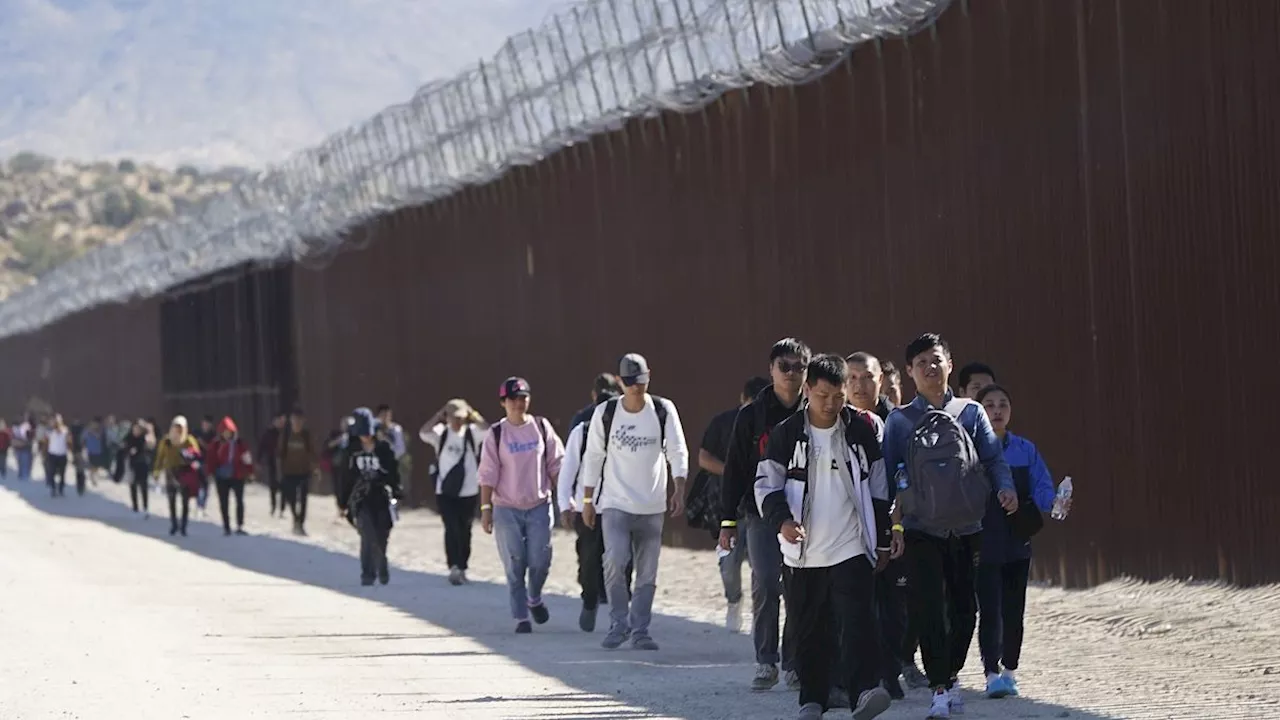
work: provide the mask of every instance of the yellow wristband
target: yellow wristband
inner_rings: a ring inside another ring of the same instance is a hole
[[[593,505],[593,498],[588,497],[584,497],[582,503],[583,501],[584,506],[587,505]]]
[[[493,506],[490,504],[482,504],[480,508],[482,511],[485,510],[491,510]]]
[[[895,524],[891,526],[891,530],[895,532],[904,532],[904,527],[900,524]]]
[[[737,522],[733,520],[724,520],[720,523],[722,528],[736,528]]]

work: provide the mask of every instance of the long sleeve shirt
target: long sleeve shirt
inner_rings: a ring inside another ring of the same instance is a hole
[[[1013,479],[1008,465],[1005,460],[1002,446],[982,405],[975,402],[968,402],[958,415],[958,421],[973,439],[977,452],[995,492],[1014,489]],[[905,463],[915,424],[902,407],[893,411],[886,422],[883,437],[883,450],[886,472],[892,477],[900,463]],[[916,417],[930,409],[931,405],[927,399],[918,395],[909,406]],[[924,529],[910,517],[903,517],[903,524],[906,529],[920,530]],[[979,532],[982,528],[980,523],[974,527],[958,529],[955,534],[966,535]],[[944,406],[955,398],[949,389],[943,400]],[[891,482],[889,488],[891,494],[896,493],[896,485]]]
[[[493,489],[492,502],[494,506],[525,510],[531,509],[553,500],[554,484],[559,474],[564,456],[564,446],[546,418],[532,416],[522,425],[512,425],[505,419],[491,427],[489,436],[484,440],[478,472],[479,486]]]
[[[666,404],[665,448],[653,396],[646,395],[645,406],[636,414],[626,410],[621,399],[617,403],[606,447],[604,416],[607,403],[599,405],[591,418],[587,438],[587,447],[579,482],[593,489],[594,504],[598,510],[613,509],[639,515],[664,513],[667,506],[668,464],[672,478],[687,478],[689,463],[689,452],[678,413],[674,404],[665,398],[657,400]]]
[[[1007,432],[1002,442],[1004,457],[1010,469],[1020,503],[1032,503],[1042,512],[1050,512],[1055,500],[1056,492],[1050,471],[1033,443],[1025,438]],[[1001,563],[1031,558],[1031,542],[1015,535],[1005,513],[992,493],[983,523],[981,561],[988,563]]]
[[[579,471],[582,464],[581,459],[588,422],[577,424],[570,433],[566,442],[564,459],[560,468],[557,484],[557,505],[560,511],[570,510],[581,513],[583,507],[584,485],[579,480]]]

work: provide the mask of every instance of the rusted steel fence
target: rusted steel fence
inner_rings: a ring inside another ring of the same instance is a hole
[[[352,232],[349,251],[319,271],[295,270],[291,285],[297,394],[316,422],[327,424],[355,406],[391,402],[411,432],[449,397],[461,395],[495,416],[497,384],[510,373],[527,376],[534,389],[534,408],[564,431],[570,414],[585,402],[590,379],[630,350],[647,354],[654,368],[654,390],[676,401],[694,447],[710,415],[732,404],[743,379],[766,370],[768,346],[778,337],[797,334],[821,351],[869,350],[901,364],[903,347],[918,332],[936,329],[950,338],[960,363],[978,358],[994,365],[1015,398],[1014,429],[1037,442],[1055,474],[1075,477],[1078,503],[1070,520],[1038,537],[1036,574],[1070,585],[1094,584],[1114,576],[1219,578],[1243,584],[1280,580],[1265,528],[1280,506],[1265,450],[1272,426],[1263,400],[1280,392],[1280,378],[1265,365],[1277,348],[1280,205],[1280,46],[1280,5],[1262,0],[1225,3],[1098,0],[975,0],[955,3],[932,29],[908,40],[865,45],[820,81],[792,88],[756,87],[727,95],[701,112],[639,119],[488,183],[423,206],[391,213]],[[26,336],[0,342],[0,357],[35,357]],[[707,537],[676,526],[672,541],[698,545]],[[85,328],[103,309],[58,324]],[[424,461],[414,482],[424,490]]]

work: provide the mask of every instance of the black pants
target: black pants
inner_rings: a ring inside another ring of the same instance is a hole
[[[78,461],[74,470],[75,474],[76,490],[78,495],[83,495],[86,489],[87,472],[85,467],[81,464]]]
[[[375,576],[384,580],[390,577],[387,559],[387,547],[392,526],[389,507],[381,493],[374,493],[361,504],[356,515],[356,524],[360,537],[361,580],[365,583],[373,582]]]
[[[608,603],[604,578],[604,546],[602,524],[598,515],[595,529],[588,528],[583,521],[581,513],[574,513],[574,524],[577,535],[575,546],[578,562],[578,581],[582,591],[581,597],[584,607],[589,610]],[[634,566],[634,562],[628,562],[625,571],[628,595],[630,601]]]
[[[244,481],[227,478],[217,478],[215,479],[224,531],[230,531],[231,527],[230,520],[230,500],[233,493],[236,501],[236,529],[242,529],[244,522],[244,495],[245,485]]]
[[[0,478],[7,478],[7,468],[9,453],[8,447],[0,451]]]
[[[453,497],[437,493],[437,505],[444,527],[444,540],[448,567],[467,570],[472,544],[472,532],[478,501],[478,496],[464,497]]]
[[[270,500],[271,513],[274,515],[279,507],[280,511],[283,512],[284,507],[283,498],[279,504],[277,504],[278,497],[280,493],[280,476],[278,466],[272,465],[266,465],[265,470]]]
[[[1030,565],[1030,558],[1001,564],[984,562],[978,566],[977,589],[980,612],[978,636],[985,673],[999,673],[1001,669],[1018,670],[1024,631],[1024,613]]]
[[[932,688],[950,688],[963,667],[973,636],[976,619],[975,573],[979,554],[979,534],[958,537],[940,538],[909,529],[905,535],[908,569],[910,621],[918,631],[925,673]]]
[[[305,522],[309,489],[310,473],[295,475],[283,475],[280,484],[281,508],[288,507],[296,523],[301,525]]]
[[[124,478],[129,460],[128,456],[128,452],[126,448],[120,448],[111,453],[114,460],[112,468],[112,478],[117,483],[121,482]]]
[[[793,569],[787,574],[785,592],[788,616],[792,618],[791,635],[795,641],[794,664],[801,683],[799,702],[801,707],[812,702],[827,708],[831,686],[842,686],[848,689],[851,700],[855,703],[861,694],[877,685],[879,678],[880,643],[874,620],[874,585],[873,568],[864,554],[830,567]]]
[[[187,529],[190,505],[192,494],[182,486],[171,483],[166,487],[166,492],[171,523],[171,532],[178,530],[185,533]],[[177,504],[180,497],[181,503],[180,523]]]
[[[887,680],[897,680],[904,664],[914,661],[914,647],[908,650],[904,641],[908,619],[908,569],[904,559],[900,558],[889,562],[884,571],[876,576],[875,594],[877,619],[882,647],[882,657],[881,678]]]
[[[46,455],[46,462],[47,484],[50,489],[51,494],[60,495],[64,494],[65,488],[66,472],[68,459],[66,455],[56,455],[51,453]]]
[[[149,481],[149,470],[145,467],[134,467],[132,473],[132,481],[130,485],[130,496],[133,509],[136,512],[139,508],[139,499],[141,502],[141,507],[143,511],[148,511]]]

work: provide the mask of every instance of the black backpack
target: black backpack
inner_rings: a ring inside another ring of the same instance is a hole
[[[650,394],[658,420],[660,434],[659,451],[665,450],[666,432],[666,424],[668,417],[668,412],[665,399],[657,395]],[[604,448],[607,462],[608,447],[612,426],[620,398],[614,398],[606,401],[602,417],[604,436]],[[594,494],[593,498],[597,503],[603,487],[603,466],[602,464],[601,478]],[[586,437],[584,437],[582,455],[585,455]],[[589,427],[584,432],[589,431]]]
[[[992,491],[990,481],[978,456],[976,444],[958,418],[969,401],[957,398],[948,403],[945,409],[930,408],[922,412],[911,406],[899,410],[913,423],[913,430],[905,456],[909,487],[898,494],[904,515],[916,519],[928,533],[941,536],[981,523],[986,513],[988,500]]]
[[[432,474],[440,483],[440,494],[449,497],[458,497],[465,481],[466,473],[466,459],[468,451],[473,453],[478,465],[480,458],[480,448],[476,445],[471,426],[467,426],[463,440],[464,448],[462,457],[443,477],[439,478],[440,459],[447,439],[448,429],[447,424],[442,430],[439,436],[439,442]]]

